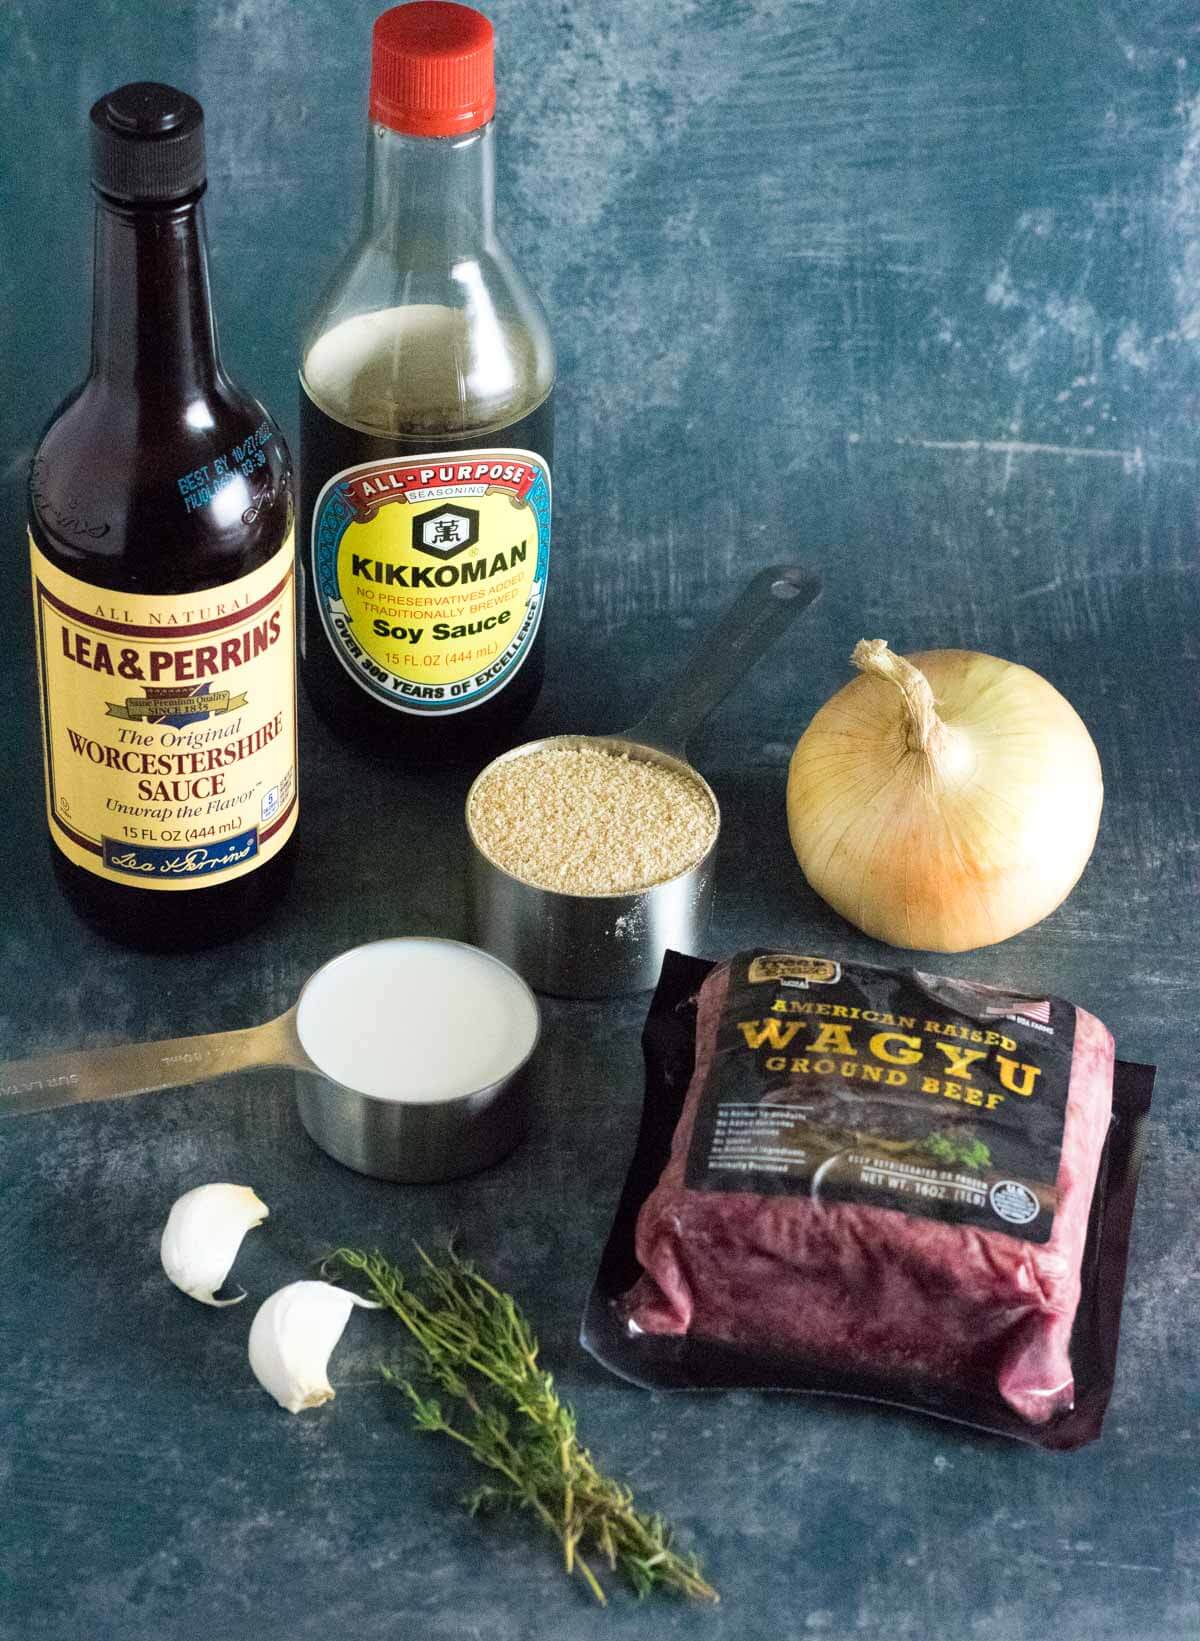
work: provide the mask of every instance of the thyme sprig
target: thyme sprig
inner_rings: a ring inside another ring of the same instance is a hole
[[[661,1517],[636,1509],[630,1490],[601,1472],[577,1436],[575,1412],[560,1400],[551,1374],[539,1365],[539,1345],[527,1318],[511,1296],[497,1289],[452,1248],[436,1261],[419,1247],[420,1283],[417,1287],[379,1253],[340,1248],[330,1259],[363,1276],[377,1299],[403,1323],[415,1343],[409,1377],[385,1367],[383,1376],[406,1395],[419,1430],[445,1435],[466,1448],[495,1479],[474,1489],[463,1502],[472,1514],[509,1510],[529,1512],[559,1541],[567,1574],[579,1574],[600,1604],[607,1600],[593,1561],[623,1575],[640,1597],[659,1587],[714,1602],[718,1595],[703,1577],[697,1558],[672,1549],[670,1531]]]

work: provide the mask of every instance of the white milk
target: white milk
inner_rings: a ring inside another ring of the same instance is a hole
[[[305,1051],[326,1075],[364,1094],[406,1102],[444,1101],[478,1090],[512,1072],[531,1052],[539,1030],[536,1006],[523,984],[502,963],[479,950],[452,942],[415,937],[377,941],[349,951],[322,968],[302,992],[296,1026]]]

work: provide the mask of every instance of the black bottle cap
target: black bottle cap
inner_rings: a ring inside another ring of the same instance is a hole
[[[186,93],[155,81],[126,84],[98,99],[91,109],[91,182],[101,192],[126,203],[168,203],[195,192],[205,183],[204,118],[200,103]]]

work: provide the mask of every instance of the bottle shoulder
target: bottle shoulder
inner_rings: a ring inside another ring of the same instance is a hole
[[[450,265],[433,255],[423,257],[418,243],[399,252],[388,241],[366,239],[353,248],[319,307],[303,345],[300,374],[306,392],[328,415],[373,435],[418,436],[440,432],[458,437],[485,433],[526,416],[547,398],[555,382],[556,362],[548,322],[538,297],[495,241],[475,256]]]
[[[28,497],[30,524],[40,549],[63,569],[97,586],[159,594],[191,591],[224,584],[250,572],[277,551],[292,523],[292,458],[277,424],[259,402],[223,375],[191,403],[164,407],[91,378],[56,411],[37,446],[30,471]]]

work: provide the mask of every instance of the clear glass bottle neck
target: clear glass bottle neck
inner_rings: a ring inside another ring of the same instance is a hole
[[[403,135],[377,124],[371,127],[366,229],[372,240],[396,236],[410,246],[424,246],[452,257],[467,256],[494,243],[494,202],[495,184],[494,125],[490,123],[459,138],[426,138]]]
[[[92,377],[145,396],[203,394],[221,375],[216,330],[211,301],[203,210],[199,197],[176,206],[130,208],[98,195],[96,204],[93,284]]]

